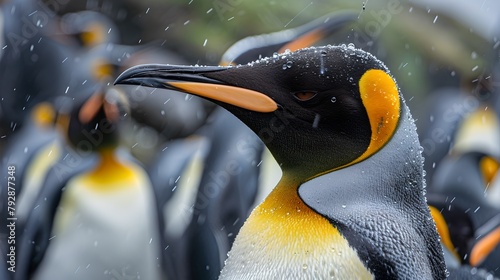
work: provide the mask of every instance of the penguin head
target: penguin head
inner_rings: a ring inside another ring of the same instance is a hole
[[[257,134],[265,143],[281,166],[284,173],[289,172],[303,181],[321,174],[353,164],[367,158],[378,150],[390,139],[396,128],[399,121],[401,100],[397,86],[384,64],[371,55],[359,49],[342,45],[302,49],[295,52],[287,52],[247,64],[234,67],[194,67],[159,65],[143,65],[127,70],[117,79],[116,84],[138,84],[152,87],[172,89],[194,94],[211,100],[233,113]]]
[[[76,148],[85,152],[95,152],[100,150],[112,148],[117,146],[119,142],[119,130],[122,120],[127,116],[128,104],[123,94],[115,88],[110,87],[108,88],[102,88],[96,92],[81,104],[71,111],[67,131],[67,136],[70,143]]]
[[[113,43],[117,43],[119,40],[118,28],[111,20],[101,13],[93,11],[81,11],[79,12],[66,14],[62,17],[61,26],[63,33],[74,38],[78,45],[85,48],[90,48],[102,44]]]
[[[54,125],[56,116],[56,112],[54,106],[49,102],[40,102],[39,104],[35,105],[31,112],[31,117],[34,122],[40,127],[47,128],[51,127]]]
[[[299,49],[311,46],[320,41],[338,32],[352,23],[358,18],[358,13],[354,11],[344,11],[333,13],[326,15],[306,24],[301,26],[272,33],[248,37],[241,40],[232,45],[222,56],[220,65],[236,65],[246,63],[262,57],[272,56],[275,53],[281,53],[287,50],[295,51]]]

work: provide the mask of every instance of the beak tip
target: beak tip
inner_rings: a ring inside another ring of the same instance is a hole
[[[135,66],[128,69],[124,71],[118,76],[114,82],[114,85],[121,84],[137,84],[137,80],[141,80],[139,79],[143,77],[140,75],[143,71],[142,67],[143,68],[140,64],[139,66]],[[138,79],[134,79],[134,77],[140,78]]]

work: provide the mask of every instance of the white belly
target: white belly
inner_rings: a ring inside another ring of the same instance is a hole
[[[148,182],[142,173],[142,186],[133,186],[107,192],[98,193],[84,186],[78,177],[71,180],[63,193],[60,206],[56,214],[52,238],[44,259],[39,268],[34,278],[38,280],[69,279],[160,279],[160,245],[158,232],[156,224],[157,220],[153,195],[149,186],[144,186],[144,182]],[[131,185],[139,182],[130,182]]]

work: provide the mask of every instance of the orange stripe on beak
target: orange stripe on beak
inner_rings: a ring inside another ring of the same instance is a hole
[[[229,104],[252,111],[266,113],[275,111],[278,108],[276,102],[266,95],[256,91],[237,87],[224,85],[189,82],[169,82],[168,84],[183,91],[214,100]]]

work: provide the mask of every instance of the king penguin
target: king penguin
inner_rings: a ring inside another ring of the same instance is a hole
[[[444,158],[434,173],[433,185],[428,194],[428,203],[431,207],[431,212],[437,226],[443,245],[462,266],[466,265],[487,271],[496,277],[500,277],[498,260],[500,256],[500,205],[488,199],[497,173],[500,165],[496,159],[483,152],[477,151],[469,151],[463,154],[455,153]]]
[[[424,279],[446,279],[445,264],[437,233],[424,197],[424,183],[421,151],[413,120],[395,81],[384,64],[372,55],[354,47],[344,45],[302,49],[295,52],[286,52],[242,66],[231,67],[144,65],[127,70],[118,77],[116,84],[131,84],[170,89],[195,94],[213,101],[237,116],[262,139],[282,168],[283,175],[279,183],[264,201],[254,209],[237,236],[219,279]]]
[[[19,272],[16,279],[26,279],[28,274],[33,279],[129,279],[162,279],[159,230],[156,223],[157,215],[154,196],[150,181],[145,170],[119,147],[120,126],[126,112],[126,99],[116,88],[110,87],[92,96],[82,105],[72,110],[69,120],[67,137],[75,149],[73,153],[79,155],[69,168],[62,163],[69,155],[64,156],[49,172],[20,238],[19,255]],[[90,164],[88,158],[94,159]]]
[[[187,261],[179,257],[174,258],[181,264],[177,267],[185,267],[192,279],[202,280],[217,279],[223,266],[224,262],[237,234],[253,208],[275,185],[281,176],[281,170],[268,151],[264,149],[264,144],[249,128],[223,108],[219,107],[214,110],[205,124],[196,134],[208,140],[208,152],[205,158],[193,206],[191,222],[183,236],[186,240]],[[354,21],[357,15],[352,12],[345,11],[326,15],[306,24],[297,27],[268,34],[247,37],[233,44],[222,56],[221,65],[233,65],[247,63],[264,56],[269,56],[286,49],[294,50],[308,46],[331,37]]]

